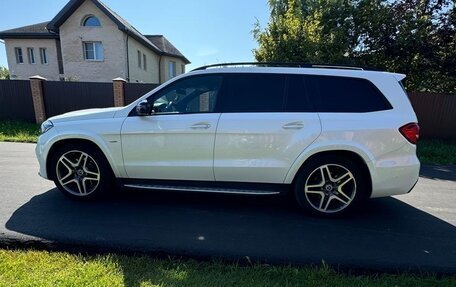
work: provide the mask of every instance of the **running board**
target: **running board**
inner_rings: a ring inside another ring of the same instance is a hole
[[[124,184],[124,187],[140,189],[157,190],[182,191],[212,193],[234,194],[253,195],[276,195],[281,193],[279,191],[265,190],[238,189],[214,187],[208,187],[176,186],[164,185],[142,184]]]

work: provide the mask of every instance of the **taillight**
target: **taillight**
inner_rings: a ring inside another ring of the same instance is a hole
[[[419,123],[409,123],[399,128],[400,133],[411,143],[416,145],[419,138],[419,134],[420,128],[418,124]]]

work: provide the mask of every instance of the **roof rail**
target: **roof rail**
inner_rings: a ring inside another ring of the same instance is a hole
[[[232,63],[225,63],[213,64],[200,67],[194,69],[191,71],[196,71],[205,70],[209,68],[224,67],[247,66],[271,67],[285,67],[306,68],[313,68],[336,69],[340,69],[361,70],[365,69],[361,67],[352,66],[348,65],[326,64],[301,63],[293,63],[271,62],[234,62]]]

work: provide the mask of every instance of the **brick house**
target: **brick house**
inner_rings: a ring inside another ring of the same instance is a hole
[[[94,82],[109,82],[114,78],[120,77],[125,79],[129,82],[162,83],[171,78],[185,72],[185,65],[191,62],[162,35],[145,35],[141,33],[102,2],[97,0],[71,0],[51,21],[12,29],[0,32],[0,39],[4,39],[11,79],[26,79],[33,75],[39,75],[51,80],[70,80]]]

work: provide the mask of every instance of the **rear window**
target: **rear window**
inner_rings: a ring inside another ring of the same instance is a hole
[[[365,79],[344,77],[311,75],[304,75],[305,84],[315,110],[319,112],[350,113],[379,111],[393,108],[383,95],[373,83]]]

